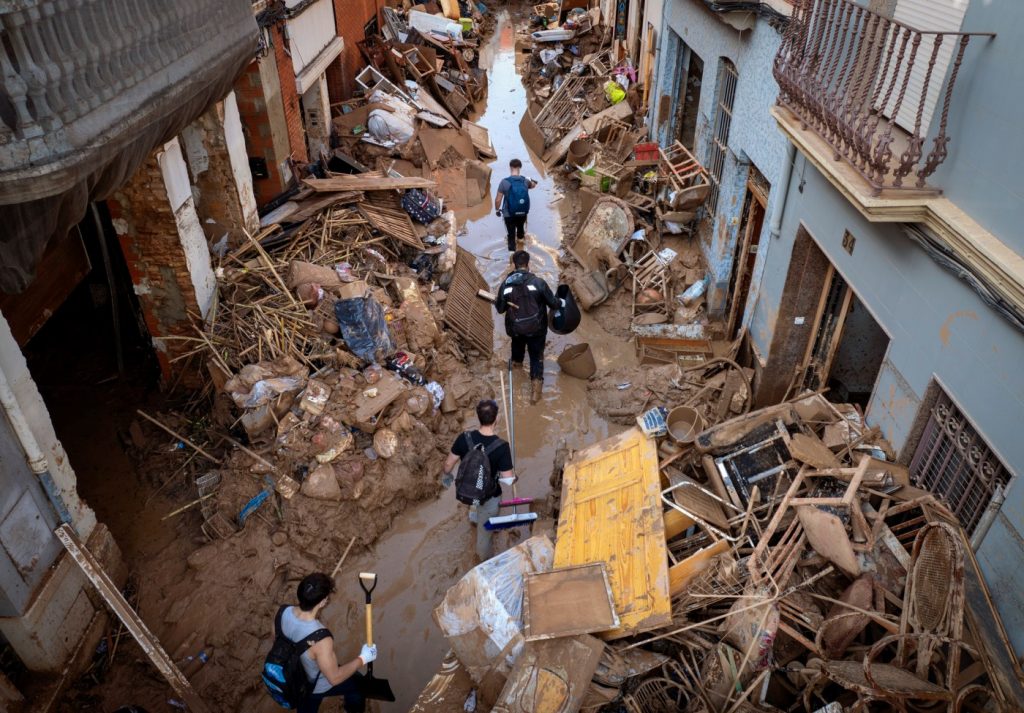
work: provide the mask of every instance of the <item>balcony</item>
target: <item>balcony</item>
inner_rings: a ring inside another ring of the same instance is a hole
[[[795,0],[793,15],[775,60],[773,74],[781,90],[774,113],[784,131],[808,154],[830,153],[833,161],[843,161],[850,169],[843,178],[854,188],[863,187],[869,196],[899,198],[934,196],[941,192],[927,180],[945,159],[951,139],[946,130],[956,79],[970,39],[990,33],[933,32],[919,30],[871,11],[851,0]],[[935,121],[938,127],[929,146],[927,139]],[[816,137],[801,136],[811,131]]]
[[[228,92],[239,71],[256,53],[258,34],[249,0],[23,0],[0,3],[0,219],[9,229],[0,245],[0,289],[23,290],[48,237],[66,230],[84,215],[85,201],[104,198],[130,176],[154,148],[172,137]],[[31,245],[16,244],[22,237],[34,241]]]

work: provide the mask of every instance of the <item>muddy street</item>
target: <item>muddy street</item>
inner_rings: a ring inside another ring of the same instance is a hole
[[[438,668],[449,645],[431,616],[444,594],[465,572],[473,546],[473,526],[465,520],[466,507],[458,505],[450,491],[443,491],[436,500],[409,509],[372,548],[345,567],[352,573],[375,567],[381,584],[374,598],[375,632],[380,651],[378,670],[391,679],[398,701],[381,705],[383,710],[406,711]],[[493,192],[506,171],[511,157],[523,160],[523,175],[537,179],[539,186],[532,190],[526,249],[531,253],[531,268],[554,288],[559,283],[562,228],[561,211],[569,200],[552,175],[547,174],[522,140],[518,126],[528,98],[515,62],[515,23],[525,20],[502,9],[495,32],[481,52],[481,65],[487,68],[489,86],[488,99],[476,121],[488,129],[498,157],[492,163],[491,198],[476,208],[460,213],[460,245],[476,254],[479,268],[491,285],[497,285],[510,268],[504,224],[493,212]],[[622,430],[622,426],[608,423],[588,406],[585,382],[562,373],[555,360],[565,346],[585,341],[591,344],[598,369],[634,363],[633,346],[627,341],[609,334],[587,313],[578,329],[569,336],[550,334],[545,355],[545,387],[543,401],[533,406],[529,401],[529,383],[525,369],[515,373],[516,457],[519,495],[543,501],[551,489],[549,479],[556,448],[561,439],[579,449]],[[358,636],[361,593],[354,575],[343,579],[339,598],[327,608],[326,619],[353,623],[352,636]],[[500,389],[499,371],[504,372],[509,340],[498,316],[495,333],[495,355],[489,380],[496,392]],[[513,543],[524,535],[517,530],[496,535],[496,547]]]

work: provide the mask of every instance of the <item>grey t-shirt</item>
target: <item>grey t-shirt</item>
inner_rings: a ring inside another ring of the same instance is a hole
[[[325,626],[318,620],[306,621],[298,618],[294,612],[297,607],[289,606],[281,617],[281,627],[283,635],[294,642],[300,641],[306,636]],[[308,650],[302,654],[300,659],[308,679],[316,682],[312,693],[323,693],[331,688],[331,684],[325,676],[321,675],[317,664],[312,658]]]

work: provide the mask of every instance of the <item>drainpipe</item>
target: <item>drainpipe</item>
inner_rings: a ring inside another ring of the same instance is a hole
[[[770,225],[770,238],[775,239],[780,237],[782,221],[787,201],[793,166],[795,162],[796,148],[792,142],[787,141],[787,149],[779,184],[779,191],[772,209],[772,217]]]
[[[39,445],[28,423],[3,370],[0,368],[0,405],[3,409],[25,454],[27,462],[34,474],[38,477],[49,500],[62,522],[73,524],[71,516],[61,497],[61,493],[49,471],[48,460]]]
[[[1006,498],[1005,489],[1002,485],[997,483],[995,492],[986,510],[983,514],[970,540],[972,550],[976,553],[999,512]]]

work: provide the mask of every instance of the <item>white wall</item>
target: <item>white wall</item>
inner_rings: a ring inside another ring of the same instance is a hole
[[[253,189],[253,182],[244,135],[235,94],[232,90],[225,98],[220,107],[220,117],[223,124],[227,151],[242,212],[245,229],[254,234],[259,228],[258,210]]]
[[[308,7],[297,16],[287,21],[287,30],[290,42],[289,47],[295,73],[297,77],[307,65],[312,62],[323,49],[333,40],[337,33],[332,0],[318,0],[314,4]]]

